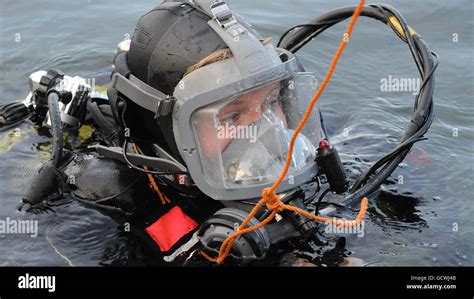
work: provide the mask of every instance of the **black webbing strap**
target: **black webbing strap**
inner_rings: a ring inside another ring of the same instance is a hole
[[[129,79],[118,73],[113,75],[112,80],[111,87],[115,89],[136,104],[141,107],[155,113],[155,118],[168,115],[173,111],[174,98],[173,98],[146,84],[131,74]]]

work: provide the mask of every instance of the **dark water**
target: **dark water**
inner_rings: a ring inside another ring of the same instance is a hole
[[[346,250],[354,257],[362,259],[365,264],[378,266],[439,265],[474,265],[473,176],[474,111],[473,102],[473,2],[469,0],[460,1],[384,1],[400,10],[411,27],[420,33],[441,58],[435,93],[436,119],[428,135],[429,140],[416,144],[406,160],[372,198],[367,220],[365,237],[348,236]],[[0,104],[26,97],[28,89],[28,75],[35,70],[56,68],[70,74],[96,78],[98,84],[106,84],[117,42],[132,33],[138,17],[160,2],[140,0],[133,1],[91,0],[70,1],[48,0],[38,1],[0,0]],[[331,82],[320,100],[331,137],[354,176],[395,145],[410,117],[414,100],[412,92],[382,92],[380,80],[389,76],[416,78],[417,72],[407,47],[384,24],[361,18]],[[39,148],[49,139],[39,136],[26,125],[21,125],[19,137],[12,133],[0,133],[0,219],[23,218],[39,220],[39,236],[35,238],[15,235],[0,236],[0,266],[21,265],[72,265],[141,264],[141,259],[133,256],[131,240],[118,229],[116,223],[100,213],[72,201],[55,208],[56,213],[45,215],[23,215],[16,211],[16,206],[29,183],[30,177],[47,154]],[[272,36],[275,40],[288,28],[340,6],[355,5],[357,1],[321,1],[307,0],[265,1],[237,0],[229,2],[265,36]],[[345,29],[346,22],[325,33],[298,53],[309,70],[323,77]],[[453,34],[457,34],[459,42],[453,42]]]

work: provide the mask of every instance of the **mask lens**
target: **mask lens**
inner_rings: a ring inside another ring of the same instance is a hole
[[[303,98],[298,93],[307,90],[304,94],[309,100],[314,90],[315,85],[298,82],[294,77],[285,80],[276,82],[254,89],[230,99],[220,101],[201,108],[192,115],[192,124],[198,147],[198,152],[201,160],[202,170],[209,184],[218,188],[231,189],[246,185],[256,185],[269,184],[275,181],[281,172],[286,162],[289,145],[295,127],[304,114],[306,105],[301,109],[295,108]],[[319,131],[316,127],[309,135],[305,132],[300,133],[295,141],[295,146],[288,175],[295,175],[310,165],[314,165],[315,155],[315,145],[321,140]]]

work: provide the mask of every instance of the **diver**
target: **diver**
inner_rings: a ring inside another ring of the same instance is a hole
[[[418,34],[409,28],[397,11],[386,5],[365,6],[361,15],[377,19],[389,25],[412,51],[423,81],[411,122],[397,147],[378,161],[354,182],[349,182],[337,151],[330,143],[319,107],[315,106],[306,125],[295,138],[293,155],[289,157],[289,145],[310,101],[319,86],[314,74],[305,70],[295,53],[312,39],[331,26],[351,16],[356,7],[342,8],[290,29],[275,47],[270,39],[260,37],[247,21],[230,8],[225,1],[198,0],[184,1],[166,1],[141,17],[130,42],[120,43],[116,57],[107,96],[95,93],[82,78],[68,76],[54,70],[33,73],[30,77],[30,93],[24,103],[14,103],[0,108],[0,123],[10,126],[27,119],[50,129],[53,139],[53,156],[40,170],[19,206],[22,211],[40,211],[48,208],[48,202],[60,198],[66,193],[126,224],[166,261],[182,263],[202,251],[216,256],[223,241],[242,224],[261,198],[262,190],[272,185],[290,159],[288,173],[276,191],[284,203],[321,216],[329,215],[339,208],[351,205],[377,189],[405,157],[414,143],[423,139],[433,119],[434,71],[437,65],[437,57]],[[229,254],[235,260],[245,263],[265,258],[273,244],[297,238],[316,246],[325,246],[319,223],[291,211],[281,211],[276,219],[255,231],[236,239]],[[93,137],[82,143],[73,138],[85,124],[94,127]],[[273,211],[265,207],[250,219],[249,225],[257,225]],[[322,200],[328,195],[333,200]],[[335,249],[343,247],[339,242]]]

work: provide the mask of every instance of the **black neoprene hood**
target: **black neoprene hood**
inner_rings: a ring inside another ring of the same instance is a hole
[[[187,69],[218,49],[226,48],[227,46],[222,40],[208,25],[209,17],[184,2],[165,2],[140,18],[134,32],[128,57],[128,63],[134,75],[147,84],[167,94],[171,95]]]

